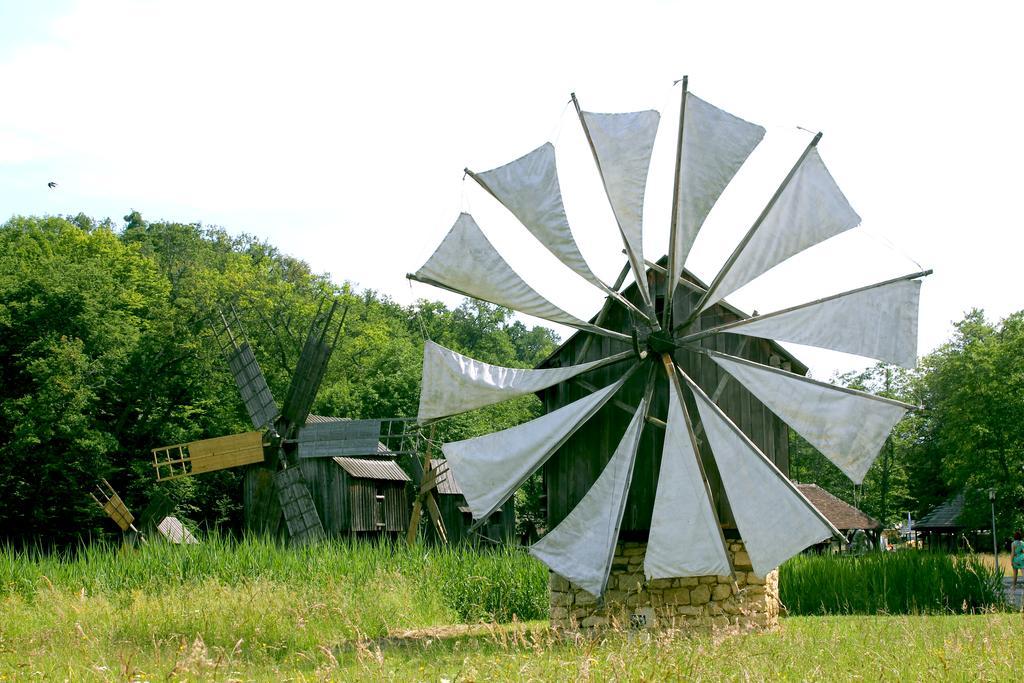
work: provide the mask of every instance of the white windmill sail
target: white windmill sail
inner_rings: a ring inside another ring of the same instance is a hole
[[[500,255],[483,233],[470,214],[462,213],[435,252],[413,277],[418,280],[532,315],[569,326],[587,328],[591,326],[548,301],[529,286]]]
[[[568,267],[599,288],[607,290],[607,285],[593,273],[580,251],[570,229],[564,207],[557,172],[554,146],[549,142],[528,154],[500,167],[472,176],[519,220],[546,248]]]
[[[526,423],[497,432],[466,440],[443,444],[442,450],[455,477],[461,488],[475,519],[484,519],[498,507],[570,437],[573,433],[596,413],[624,383],[632,373],[628,371],[620,380],[581,399]]]
[[[699,387],[687,378],[687,382],[693,392],[704,429],[716,461],[729,503],[756,575],[763,577],[787,559],[813,544],[826,540],[838,533],[757,447],[710,400]]]
[[[677,189],[679,199],[676,219],[677,229],[674,259],[675,271],[668,282],[678,281],[687,257],[700,229],[709,213],[726,187],[765,134],[765,128],[739,118],[710,104],[691,93],[687,93],[684,115],[682,149],[680,160],[679,183]]]
[[[647,402],[642,399],[618,446],[599,477],[584,497],[560,523],[530,548],[530,553],[555,572],[595,596],[603,593],[611,567],[642,429]]]
[[[856,354],[896,364],[909,369],[915,368],[917,360],[918,317],[921,284],[919,280],[902,279],[882,285],[868,287],[789,309],[742,321],[723,327],[722,331],[802,344]]]
[[[669,386],[669,405],[662,458],[644,566],[647,579],[712,575],[728,575],[732,573],[718,522],[701,473],[684,409],[675,386]]]
[[[654,141],[661,115],[653,110],[627,113],[603,113],[581,112],[605,189],[624,241],[634,273],[645,299],[649,299],[644,272],[642,217],[646,183]]]
[[[544,389],[591,370],[623,360],[633,355],[630,350],[595,361],[566,367],[535,370],[503,367],[482,362],[446,348],[428,340],[425,344],[418,422],[422,423],[472,410]]]
[[[856,484],[861,484],[866,473],[879,453],[892,429],[912,406],[900,402],[866,393],[822,383],[791,373],[709,350],[709,356],[771,410],[841,469]]]
[[[704,310],[765,272],[801,251],[858,225],[861,220],[837,186],[815,147],[810,149],[779,196],[701,309]]]

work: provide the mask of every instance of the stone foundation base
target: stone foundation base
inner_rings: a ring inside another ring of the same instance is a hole
[[[550,574],[550,620],[553,628],[573,630],[605,627],[713,630],[717,629],[764,630],[777,627],[779,618],[778,571],[772,571],[765,580],[755,577],[742,541],[728,541],[728,550],[736,575],[736,583],[728,576],[714,576],[645,580],[642,567],[647,543],[628,542],[618,543],[606,592],[600,601],[582,589],[554,573]]]

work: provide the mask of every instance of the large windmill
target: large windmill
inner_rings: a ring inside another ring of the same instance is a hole
[[[723,298],[790,257],[861,223],[824,165],[815,135],[714,279],[704,287],[683,269],[692,244],[714,203],[764,135],[764,129],[721,110],[690,93],[683,78],[668,256],[662,266],[645,261],[642,245],[642,210],[649,163],[660,116],[656,111],[609,114],[587,112],[572,98],[625,247],[628,263],[613,285],[596,275],[583,258],[565,215],[551,143],[490,172],[466,172],[519,220],[536,239],[570,269],[607,296],[598,316],[585,322],[554,305],[529,286],[497,252],[471,216],[463,212],[435,252],[411,278],[577,329],[584,340],[570,365],[531,370],[495,367],[427,342],[418,420],[423,424],[519,396],[564,386],[567,398],[543,416],[511,429],[442,446],[476,521],[485,520],[535,472],[572,444],[572,440],[605,405],[626,409],[631,417],[599,457],[603,470],[582,472],[588,487],[580,496],[561,492],[574,506],[530,551],[558,574],[596,596],[605,592],[628,496],[647,497],[649,507],[634,514],[647,527],[643,571],[649,579],[735,575],[714,491],[722,491],[755,575],[762,578],[787,558],[838,533],[722,406],[721,378],[729,377],[860,483],[894,425],[912,406],[815,381],[780,367],[720,351],[733,339],[780,340],[848,352],[914,367],[921,271],[757,317],[740,315]],[[653,432],[660,447],[648,462],[638,463],[637,453]],[[586,372],[609,380],[601,387],[578,379]],[[604,324],[618,306],[625,329]],[[652,476],[630,484],[641,467]],[[568,459],[567,467],[586,469],[580,460]],[[661,276],[662,296],[649,284]],[[630,271],[634,282],[629,290],[621,289]]]
[[[329,306],[320,304],[295,367],[284,401],[279,410],[235,313],[230,311],[231,321],[222,312],[214,329],[215,335],[239,390],[255,431],[196,441],[153,449],[153,464],[159,481],[229,468],[262,464],[272,483],[257,494],[253,506],[264,509],[275,507],[269,497],[276,497],[292,541],[302,542],[322,536],[324,528],[298,464],[300,458],[314,458],[351,453],[353,444],[363,451],[378,452],[379,438],[361,421],[318,421],[307,425],[307,419],[343,325],[347,309],[336,319],[339,303],[333,300]]]

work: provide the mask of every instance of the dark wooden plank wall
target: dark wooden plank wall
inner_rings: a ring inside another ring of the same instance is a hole
[[[464,497],[460,495],[445,494],[437,496],[438,505],[449,542],[456,543],[463,541],[466,537],[466,533],[469,527],[465,516],[458,508],[466,504]]]
[[[411,511],[405,482],[393,481],[380,481],[384,494],[384,520],[379,520],[376,502],[376,481],[351,477],[331,458],[302,459],[299,465],[326,534],[332,536],[346,536],[354,532],[405,532]],[[277,535],[284,539],[287,535],[273,481],[273,472],[267,468],[253,466],[246,469],[243,481],[243,502],[246,529],[257,533]],[[385,521],[384,529],[377,526],[378,521]]]
[[[475,533],[471,538],[468,532],[472,522],[469,516],[459,510],[459,506],[466,506],[466,501],[463,495],[441,494],[438,498],[438,504],[445,527],[449,542],[454,543],[478,539]],[[481,527],[480,532],[489,539],[503,543],[509,543],[515,540],[515,503],[511,499],[501,506],[501,511],[493,514],[486,524]]]
[[[392,482],[382,482],[385,486],[385,530],[391,532],[405,532],[408,527],[409,519],[411,515],[411,507],[408,502],[407,489],[404,482]]]
[[[351,532],[404,532],[407,528],[411,510],[409,505],[405,482],[372,480],[345,476],[350,483]],[[379,486],[384,496],[383,510],[385,518],[381,519],[376,497]],[[384,522],[384,527],[378,526],[378,522]]]
[[[631,417],[626,411],[609,403],[573,436],[549,461],[544,469],[548,501],[549,526],[559,523],[587,492],[613,453]],[[728,379],[716,403],[782,471],[788,475],[788,427],[734,380]],[[648,424],[642,436],[622,526],[622,535],[627,538],[645,538],[649,528],[661,459],[664,430]],[[766,364],[787,367],[768,341],[725,334],[706,339],[704,346]],[[585,357],[577,359],[587,334],[578,333],[568,341],[559,354],[550,360],[546,367],[560,367],[597,359],[628,349],[628,344],[595,336]],[[691,378],[713,397],[725,373],[710,359],[697,353],[679,350],[675,355],[676,361]],[[697,442],[723,527],[734,528],[735,524],[722,487],[720,475],[702,433]],[[592,393],[571,380],[540,393],[546,411],[551,411]],[[634,407],[641,400],[651,364],[647,362],[614,397]],[[668,386],[664,371],[658,362],[655,373],[655,390],[651,415],[664,419],[667,412]],[[588,373],[580,378],[593,385],[603,387],[615,381],[635,361],[628,361]],[[700,297],[690,290],[679,288],[674,299],[674,319],[683,320]],[[736,319],[736,315],[716,305],[702,315],[695,331]],[[602,326],[627,332],[631,329],[628,313],[622,306],[614,306]],[[685,402],[692,421],[699,432],[699,419],[693,397],[684,389]],[[651,280],[652,288],[660,298],[663,292],[663,278]],[[636,302],[635,287],[625,293]]]
[[[260,465],[252,465],[244,468],[243,481],[243,514],[245,528],[247,532],[280,537],[283,541],[288,537],[274,482],[274,470]]]
[[[330,536],[338,536],[348,534],[350,527],[350,518],[348,502],[349,490],[346,472],[331,458],[300,459],[299,464],[305,481],[309,489],[326,534]]]

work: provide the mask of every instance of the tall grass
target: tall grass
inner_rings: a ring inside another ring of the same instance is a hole
[[[283,585],[296,592],[322,592],[327,600],[342,593],[355,602],[364,597],[370,610],[378,606],[382,592],[405,598],[411,609],[420,604],[428,614],[439,602],[460,621],[467,622],[544,618],[547,614],[547,570],[538,562],[514,548],[430,547],[400,543],[373,544],[332,539],[300,548],[286,547],[256,536],[238,540],[210,535],[201,544],[185,546],[156,543],[134,548],[95,543],[67,553],[24,552],[0,546],[0,597],[17,595],[31,602],[42,590],[81,591],[90,596],[104,596],[116,603],[139,593],[153,595],[184,586],[240,586],[258,584]]]
[[[919,551],[902,551],[894,553],[872,553],[861,556],[799,555],[786,562],[780,569],[780,596],[790,615],[962,613],[990,610],[1003,606],[1002,576],[976,556],[966,555],[959,556]]]

